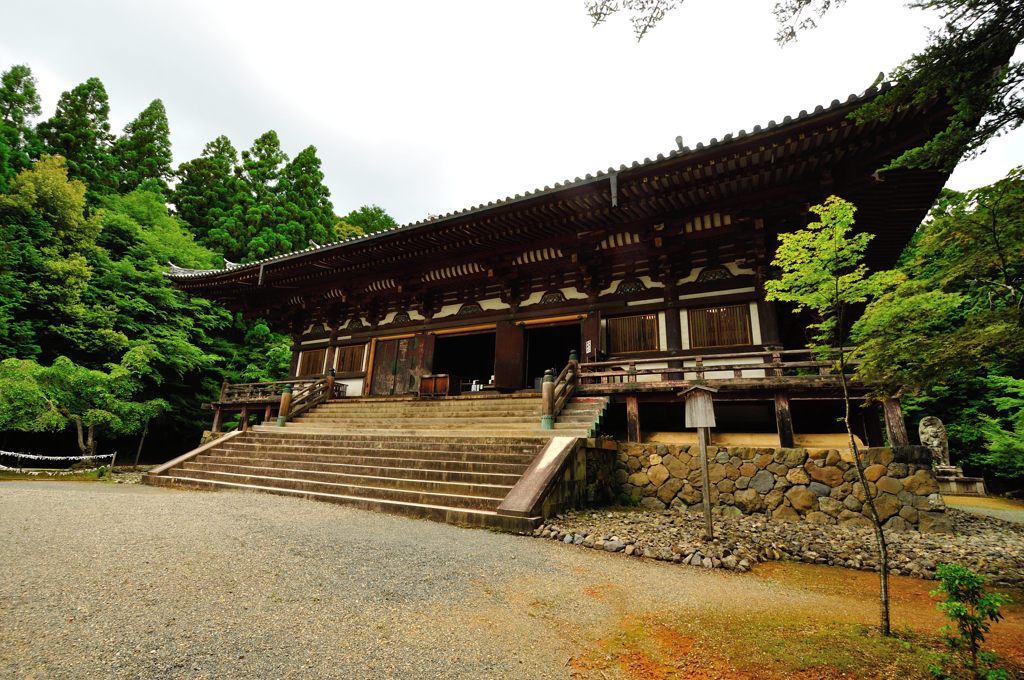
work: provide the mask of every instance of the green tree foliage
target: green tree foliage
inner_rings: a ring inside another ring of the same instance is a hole
[[[252,261],[305,248],[312,242],[323,244],[336,238],[336,219],[315,147],[306,147],[291,161],[282,149],[277,133],[270,131],[259,137],[250,149],[243,151],[240,160],[227,137],[220,137],[208,144],[200,157],[181,164],[178,170],[180,180],[174,191],[173,198],[178,214],[190,224],[201,244],[221,253],[230,261]]]
[[[368,234],[397,227],[397,222],[381,207],[377,205],[363,205],[357,210],[352,211],[342,218],[343,222],[360,230],[363,234]]]
[[[172,175],[172,155],[166,111],[161,100],[157,99],[152,102],[133,120],[124,129],[124,134],[114,144],[113,151],[117,164],[121,192],[128,192],[138,188],[146,182],[149,188],[158,187],[165,192]]]
[[[198,405],[214,396],[222,380],[281,378],[290,358],[289,341],[258,322],[246,322],[209,300],[194,298],[172,288],[164,275],[169,259],[185,267],[210,268],[219,265],[219,257],[196,243],[180,218],[169,215],[161,193],[144,189],[100,196],[91,214],[86,218],[85,185],[69,177],[61,157],[45,157],[13,178],[11,194],[0,196],[0,326],[0,356],[51,363],[62,356],[84,370],[108,371],[107,365],[140,348],[146,348],[146,370],[139,373],[138,401],[162,400],[167,403],[166,427],[194,434],[205,418]],[[118,425],[110,433],[123,435],[127,430]],[[117,415],[129,423],[127,412]],[[88,440],[88,421],[82,422]]]
[[[900,84],[857,110],[854,115],[860,121],[883,120],[902,108],[924,104],[937,98],[951,104],[952,115],[946,128],[937,132],[930,141],[901,155],[891,166],[942,168],[951,170],[962,157],[979,153],[990,139],[1019,127],[1024,119],[1024,61],[1013,56],[1024,41],[1024,2],[1016,0],[910,0],[907,6],[934,12],[941,21],[941,28],[932,32],[925,48],[894,68],[889,79]],[[625,11],[629,14],[638,41],[682,0],[585,0],[586,10],[597,26],[615,12]],[[845,4],[845,0],[776,0],[774,10],[779,26],[776,39],[781,45],[795,40],[800,31],[814,28],[819,18],[836,7]]]
[[[179,179],[172,196],[178,214],[187,224],[199,242],[213,249],[238,259],[236,254],[242,250],[242,240],[244,236],[243,219],[250,197],[246,190],[244,181],[235,175],[235,169],[238,164],[238,153],[227,137],[220,136],[206,145],[201,156],[181,164],[177,172]]]
[[[1016,168],[1003,180],[967,193],[945,192],[906,250],[883,295],[867,307],[866,312],[854,326],[851,335],[860,348],[859,374],[882,392],[894,394],[902,390],[908,416],[936,415],[945,421],[953,450],[962,461],[985,465],[998,474],[1012,474],[1024,464],[1024,447],[1013,453],[1015,415],[995,408],[1012,396],[1012,383],[1003,380],[1024,372],[1024,171]],[[1008,426],[1000,437],[993,428],[1000,422]]]
[[[0,362],[0,387],[3,391],[22,389],[25,394],[14,399],[15,407],[0,411],[0,421],[5,429],[28,431],[52,431],[74,426],[81,455],[91,456],[97,454],[98,434],[104,430],[116,435],[126,435],[140,431],[146,423],[167,406],[162,399],[136,400],[136,394],[141,391],[143,378],[150,373],[149,362],[154,350],[144,344],[125,353],[120,362],[107,364],[103,370],[85,368],[62,356],[57,358],[50,366],[42,366],[31,360],[8,359]]]
[[[54,116],[39,125],[38,130],[42,138],[47,153],[62,156],[66,159],[70,176],[85,183],[90,191],[90,197],[97,197],[114,189],[117,185],[115,173],[116,165],[112,150],[114,138],[110,131],[108,97],[104,86],[98,78],[93,77],[60,96]]]
[[[1005,672],[991,666],[997,659],[994,654],[983,651],[982,645],[992,625],[1003,618],[1001,611],[1003,605],[1010,603],[1010,599],[999,593],[986,592],[984,578],[967,568],[956,564],[939,564],[935,572],[940,586],[932,591],[931,596],[945,596],[945,600],[938,604],[938,608],[955,624],[955,628],[947,624],[941,630],[948,649],[959,657],[972,678],[994,680],[1008,677]],[[932,672],[938,677],[948,677],[944,668],[933,667]]]
[[[795,232],[780,234],[778,247],[772,264],[781,270],[781,278],[765,283],[766,299],[793,303],[797,311],[808,311],[814,316],[812,349],[834,361],[840,379],[845,409],[843,420],[847,431],[850,454],[870,513],[876,539],[880,570],[880,628],[883,635],[890,635],[888,583],[888,554],[884,532],[875,507],[873,494],[864,475],[864,463],[859,453],[850,423],[851,405],[847,382],[849,355],[846,350],[847,332],[851,307],[873,300],[882,292],[891,274],[887,272],[870,274],[863,262],[868,245],[873,235],[867,232],[854,233],[856,206],[836,196],[829,196],[824,203],[810,208],[820,219]]]
[[[32,121],[41,114],[41,104],[37,89],[36,80],[27,65],[15,65],[0,75],[0,194],[7,190],[9,182],[19,170],[26,168],[30,165],[31,159],[37,155],[39,144]]]

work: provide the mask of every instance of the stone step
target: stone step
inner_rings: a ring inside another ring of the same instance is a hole
[[[280,454],[269,454],[265,457],[224,455],[216,454],[205,454],[200,458],[201,462],[214,464],[283,467],[304,470],[331,470],[344,473],[388,477],[400,477],[442,481],[472,482],[483,481],[490,484],[515,485],[529,464],[483,463],[449,460],[439,460],[368,457],[307,456]]]
[[[468,408],[461,405],[435,405],[399,406],[356,404],[346,404],[334,402],[321,405],[309,413],[381,415],[386,414],[393,414],[415,416],[423,414],[449,414],[483,416],[539,416],[541,412],[541,403],[519,406],[504,406],[489,408]],[[565,407],[562,412],[568,414],[600,411],[600,406],[593,404],[572,404]]]
[[[478,478],[467,481],[445,481],[403,476],[382,476],[370,474],[355,474],[330,470],[315,470],[273,465],[247,465],[214,463],[201,460],[182,463],[181,472],[189,474],[200,472],[230,473],[249,476],[268,476],[306,481],[379,488],[391,490],[426,492],[435,494],[503,499],[514,484],[495,484],[482,481]]]
[[[249,451],[264,450],[340,452],[344,453],[361,452],[371,455],[376,452],[398,451],[409,452],[425,452],[424,457],[431,452],[452,453],[477,453],[493,455],[515,455],[533,457],[542,448],[541,444],[532,445],[516,444],[509,445],[493,444],[431,442],[355,440],[342,437],[335,439],[304,439],[300,437],[239,441],[237,439],[223,443],[220,447],[226,450]]]
[[[335,427],[341,429],[387,428],[404,429],[489,429],[532,428],[538,425],[539,419],[448,417],[406,419],[358,418],[323,416],[302,416],[291,421],[294,425],[310,425]],[[558,423],[564,425],[575,425],[579,427],[589,427],[594,420],[592,416],[559,418]]]
[[[502,436],[515,437],[530,436],[543,437],[560,436],[585,437],[590,436],[590,428],[584,428],[564,423],[555,423],[555,430],[544,430],[539,426],[535,429],[524,429],[505,430],[497,428],[493,429],[457,429],[459,434],[467,436]],[[341,430],[329,427],[320,427],[299,423],[287,426],[294,432],[314,434],[343,433],[386,435],[390,430],[373,430],[369,429],[349,430]],[[440,430],[408,430],[406,434],[432,436],[440,436]],[[270,425],[256,425],[252,429],[259,433],[276,426]]]
[[[261,437],[273,435],[305,439],[316,438],[328,440],[346,439],[350,441],[375,440],[397,442],[417,441],[439,443],[449,442],[456,443],[543,445],[551,436],[550,432],[541,430],[536,433],[498,435],[491,433],[475,434],[462,432],[454,433],[444,430],[435,430],[427,432],[410,432],[390,430],[366,430],[341,432],[329,430],[308,429],[304,431],[296,425],[292,424],[285,427],[279,427],[275,425],[256,425],[244,436],[253,437]]]
[[[428,519],[461,526],[486,527],[522,532],[530,531],[542,522],[541,517],[523,518],[497,516],[494,511],[468,508],[458,508],[442,505],[396,501],[269,486],[255,486],[226,481],[201,479],[175,475],[146,475],[145,482],[152,485],[210,490],[228,490],[261,492],[343,504],[365,510],[398,514],[415,518]]]
[[[317,456],[328,462],[334,459],[360,458],[367,459],[388,458],[392,459],[429,460],[469,463],[482,463],[521,465],[528,465],[535,457],[537,453],[493,453],[486,450],[474,451],[456,451],[434,450],[341,448],[314,447],[303,448],[271,446],[260,448],[229,448],[225,446],[212,449],[219,455],[241,457],[287,456]]]
[[[503,499],[489,496],[467,495],[365,485],[314,480],[307,477],[291,477],[279,475],[275,470],[267,470],[265,474],[249,474],[213,471],[209,470],[183,470],[174,474],[196,479],[226,482],[250,486],[289,489],[299,491],[332,494],[371,499],[444,506],[454,508],[466,508],[495,510]]]

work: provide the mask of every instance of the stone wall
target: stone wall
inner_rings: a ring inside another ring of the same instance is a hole
[[[779,448],[709,447],[710,496],[715,514],[763,514],[774,520],[802,520],[823,524],[870,525],[869,510],[851,458],[837,450]],[[869,488],[885,527],[894,530],[950,531],[944,506],[931,465],[931,453],[923,447],[870,448],[862,451]],[[680,445],[619,443],[615,475],[622,501],[651,509],[701,510],[702,488],[698,446]]]
[[[613,476],[616,454],[613,442],[588,439],[581,441],[565,461],[544,496],[541,507],[541,513],[545,518],[571,509],[604,505],[613,501],[615,497],[615,486]]]

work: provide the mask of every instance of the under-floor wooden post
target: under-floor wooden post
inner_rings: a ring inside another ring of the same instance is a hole
[[[865,442],[868,447],[879,447],[884,446],[884,438],[882,430],[877,406],[873,405],[869,405],[863,409],[865,430],[866,437]]]
[[[219,433],[221,429],[222,421],[222,409],[218,407],[214,407],[214,415],[213,422],[211,428],[211,433]]]
[[[241,413],[241,428],[243,432],[248,431],[249,427],[249,412],[247,407],[243,407]]]
[[[788,395],[783,392],[777,392],[774,398],[775,414],[780,444],[781,447],[792,448],[795,444],[795,439]]]
[[[264,425],[269,423],[272,417],[272,405],[268,404],[265,409],[263,420]]]
[[[903,416],[900,402],[898,398],[891,398],[883,401],[882,405],[885,424],[890,447],[909,446],[909,439]]]
[[[628,394],[626,398],[627,424],[627,441],[632,442],[641,442],[641,430],[639,412],[638,398],[636,394]]]

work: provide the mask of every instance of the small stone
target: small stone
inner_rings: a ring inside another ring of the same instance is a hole
[[[640,471],[629,476],[628,483],[641,488],[647,485],[650,481],[646,472]]]
[[[954,533],[951,522],[944,512],[921,512],[919,515],[919,528],[922,533],[941,533],[952,534]]]
[[[885,530],[905,532],[913,530],[912,525],[907,521],[898,515],[891,517],[884,525]]]
[[[723,464],[729,463],[730,459],[730,456],[727,450],[721,450],[715,455],[714,459],[716,463]]]
[[[786,479],[794,485],[806,485],[810,483],[810,477],[802,467],[798,467],[790,470],[786,475]]]
[[[663,460],[661,455],[656,454],[650,454],[648,461],[649,466],[661,465]]]
[[[778,521],[799,521],[800,517],[792,507],[781,505],[772,512],[772,519]]]
[[[760,494],[754,489],[746,489],[735,492],[734,497],[735,507],[743,513],[750,514],[760,511],[764,508],[764,502]]]
[[[615,540],[611,540],[604,542],[603,549],[609,552],[618,552],[623,551],[625,547],[625,543],[621,541]]]
[[[918,471],[913,475],[902,480],[903,488],[919,496],[926,496],[939,491],[938,484],[932,472],[924,469]]]
[[[849,510],[855,512],[860,513],[863,504],[852,494],[843,499],[843,506]]]
[[[818,501],[820,510],[824,513],[832,517],[838,517],[844,508],[843,504],[833,498],[827,497],[819,497]]]
[[[759,470],[750,481],[749,488],[753,489],[761,493],[766,493],[772,490],[775,485],[775,479],[771,472],[764,470]]]
[[[781,464],[788,468],[795,468],[801,466],[807,460],[808,454],[807,449],[787,448],[781,448],[776,450],[774,457],[774,462]]]
[[[819,482],[812,482],[808,485],[808,489],[818,497],[829,497],[832,489],[828,486]]]
[[[567,534],[562,540],[563,543],[568,544],[572,544],[574,541],[574,536],[571,534]]]
[[[818,505],[817,500],[817,496],[806,487],[802,486],[794,486],[786,492],[785,496],[789,501],[795,511],[802,514],[817,509]]]
[[[652,466],[646,471],[650,482],[656,486],[661,486],[670,476],[668,468],[661,464],[660,463],[660,459],[658,464]]]
[[[904,488],[900,481],[888,476],[883,476],[877,480],[876,484],[881,491],[894,495],[898,494]]]
[[[624,550],[625,554],[628,555],[633,556],[636,551],[637,550],[635,545],[627,545]]]
[[[864,476],[867,481],[875,482],[887,473],[887,469],[885,465],[875,464],[867,467],[864,471]]]
[[[823,483],[831,487],[837,487],[844,481],[843,476],[844,473],[836,467],[832,466],[820,467],[814,464],[821,461],[808,461],[804,466],[804,468],[813,480]]]
[[[804,518],[806,521],[817,524],[830,524],[835,523],[835,519],[824,513],[819,511],[814,511],[808,513]]]
[[[658,489],[657,498],[662,502],[667,504],[672,502],[676,495],[683,487],[683,481],[677,478],[670,478]]]

